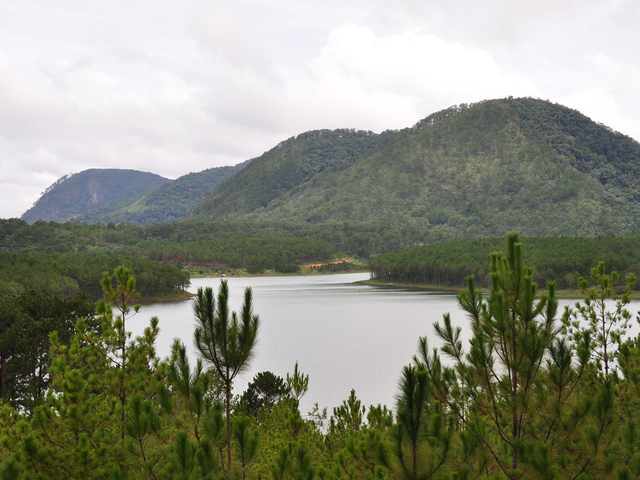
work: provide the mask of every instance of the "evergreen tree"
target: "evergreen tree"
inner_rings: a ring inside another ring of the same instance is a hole
[[[595,286],[590,288],[587,280],[581,277],[578,281],[582,292],[585,296],[583,303],[576,303],[574,309],[567,308],[563,316],[563,323],[565,331],[569,332],[574,341],[580,343],[586,335],[591,338],[592,352],[597,366],[604,371],[605,376],[609,375],[610,369],[614,368],[619,346],[624,340],[625,335],[631,324],[631,314],[625,307],[632,301],[630,296],[636,281],[636,274],[628,274],[623,294],[619,296],[615,290],[619,277],[617,272],[606,273],[605,264],[602,260],[598,265],[591,270],[591,278]]]
[[[409,480],[424,480],[436,477],[443,467],[450,454],[453,423],[445,421],[438,402],[434,400],[429,378],[422,364],[415,366],[409,366],[404,368],[400,386],[400,391],[397,397],[397,423],[394,427],[393,432],[392,453],[398,466],[392,464],[391,469],[399,472],[402,478]]]
[[[103,328],[113,334],[114,341],[108,354],[109,358],[118,367],[117,382],[119,386],[121,429],[121,439],[124,440],[125,434],[125,410],[127,398],[127,385],[129,381],[127,369],[128,356],[127,343],[131,334],[126,330],[126,322],[131,312],[131,302],[139,296],[136,290],[136,280],[129,269],[123,266],[119,266],[114,270],[115,287],[108,273],[104,272],[102,280],[102,286],[105,298],[98,303],[97,312],[101,316]],[[134,314],[140,310],[140,304],[133,305]],[[112,306],[119,312],[114,319]]]
[[[523,265],[518,233],[510,233],[507,238],[507,255],[493,253],[491,259],[491,274],[492,284],[488,300],[484,300],[481,293],[475,291],[473,277],[468,278],[468,289],[457,296],[460,306],[470,318],[472,334],[469,353],[465,355],[460,338],[461,327],[453,328],[449,317],[445,316],[443,325],[435,324],[436,333],[444,343],[442,351],[454,361],[455,367],[443,368],[437,353],[428,351],[426,337],[420,340],[419,359],[437,390],[439,397],[464,426],[465,430],[473,433],[478,441],[493,460],[494,466],[510,479],[520,478],[526,470],[524,452],[539,435],[541,426],[536,422],[535,401],[536,388],[542,373],[545,354],[552,345],[557,332],[555,321],[557,306],[554,285],[550,282],[549,293],[536,300],[537,285],[532,281],[532,269]]]
[[[298,366],[298,362],[296,361],[293,374],[291,375],[287,372],[286,379],[286,385],[288,390],[291,397],[296,399],[299,402],[303,395],[307,392],[309,383],[309,376],[299,371]]]
[[[216,371],[225,384],[225,397],[227,432],[227,476],[231,471],[231,389],[232,383],[237,374],[248,368],[256,344],[259,325],[259,317],[253,314],[252,293],[250,288],[246,288],[241,313],[239,319],[236,312],[230,312],[228,301],[229,295],[228,282],[223,280],[220,285],[216,302],[212,288],[199,289],[195,300],[194,311],[198,323],[194,333],[195,344],[202,358],[210,364]]]
[[[257,374],[249,384],[241,399],[251,413],[257,416],[262,408],[270,409],[290,392],[283,379],[269,371],[265,371]]]

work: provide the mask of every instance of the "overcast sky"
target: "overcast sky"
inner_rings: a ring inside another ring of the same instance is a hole
[[[91,168],[129,168],[152,172],[171,178],[217,166],[234,164],[259,155],[287,138],[312,129],[352,128],[377,131],[408,127],[432,113],[452,105],[508,96],[533,96],[565,105],[640,141],[640,1],[631,0],[184,0],[0,0],[0,218],[19,217],[59,177]]]

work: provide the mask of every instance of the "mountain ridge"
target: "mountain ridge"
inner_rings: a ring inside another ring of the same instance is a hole
[[[234,217],[251,213],[257,209],[266,208],[273,201],[309,181],[319,173],[328,170],[333,170],[361,155],[376,144],[385,135],[352,129],[338,129],[336,130],[317,130],[301,133],[282,142],[255,159],[231,181],[219,187],[186,217],[195,218],[202,212],[212,209],[221,211],[212,219],[219,217]],[[266,162],[271,168],[261,168]]]
[[[119,223],[123,222],[141,225],[149,225],[155,223],[168,223],[181,220],[218,186],[249,164],[251,159],[233,166],[214,167],[198,172],[192,172],[147,191],[96,210],[85,212],[77,217],[76,221],[83,223]]]
[[[454,107],[432,114],[411,127],[390,133],[351,162],[341,164],[339,169],[323,171],[279,196],[276,201],[250,212],[228,212],[224,200],[213,202],[216,192],[191,214],[190,218],[201,221],[257,218],[315,223],[336,222],[403,224],[416,226],[434,237],[499,236],[510,230],[520,230],[526,235],[596,235],[635,230],[640,227],[640,143],[594,122],[579,112],[550,102],[528,98],[507,98]],[[262,176],[268,176],[272,165],[259,159],[251,166],[255,170],[264,169]],[[233,179],[225,185],[238,196],[247,195]]]
[[[301,133],[284,141],[247,163],[219,184],[182,218],[189,221],[287,222],[292,225],[343,225],[368,226],[363,231],[378,231],[380,226],[387,226],[397,232],[408,229],[426,242],[475,237],[500,236],[517,229],[527,236],[569,235],[574,236],[606,235],[640,230],[640,143],[590,119],[576,110],[540,99],[511,97],[454,106],[429,115],[408,128],[377,133],[352,129],[318,130]],[[141,223],[134,209],[172,210],[166,205],[153,205],[153,195],[148,193],[106,208],[105,212],[132,210],[122,216],[100,217],[96,211],[78,217],[84,222],[107,221]],[[147,222],[166,221],[166,217],[156,216]]]

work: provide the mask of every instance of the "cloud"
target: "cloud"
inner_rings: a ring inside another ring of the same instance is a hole
[[[512,95],[516,96],[539,95],[539,91],[529,79],[521,75],[503,71],[487,52],[446,41],[430,33],[418,30],[387,36],[378,36],[369,28],[354,24],[338,26],[330,31],[326,44],[318,56],[309,63],[302,79],[295,79],[289,90],[297,93],[295,101],[310,107],[313,112],[330,126],[349,118],[352,126],[377,130],[407,127],[435,110],[456,104]]]
[[[590,73],[581,80],[570,94],[558,98],[559,102],[576,109],[595,120],[636,139],[640,139],[640,119],[638,115],[640,108],[640,95],[636,87],[640,82],[640,66],[623,61],[616,61],[606,54],[597,53],[582,57],[582,62]]]

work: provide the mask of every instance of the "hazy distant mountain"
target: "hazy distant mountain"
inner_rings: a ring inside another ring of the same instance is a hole
[[[83,213],[103,207],[157,187],[170,180],[155,174],[133,170],[119,169],[90,169],[73,175],[63,177],[49,187],[30,209],[25,212],[21,218],[30,224],[40,220],[62,222],[74,218]]]
[[[255,160],[245,169],[211,194],[189,217],[195,220],[239,219],[284,220],[306,223],[337,222],[379,224],[417,228],[431,239],[467,236],[501,236],[510,230],[519,230],[526,235],[589,235],[627,232],[640,228],[640,143],[594,122],[577,111],[545,101],[529,98],[515,99],[509,98],[453,107],[431,115],[410,128],[381,135],[343,130],[309,132],[288,140]]]
[[[227,166],[208,169],[200,172],[187,174],[172,181],[167,182],[156,188],[99,209],[88,211],[78,216],[77,221],[84,223],[119,223],[124,222],[142,225],[149,225],[155,223],[169,223],[182,219],[188,212],[194,208],[221,183],[234,175],[248,164],[249,160],[234,166]]]

